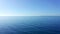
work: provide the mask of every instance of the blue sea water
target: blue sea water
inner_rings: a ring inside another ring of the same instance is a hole
[[[60,34],[60,16],[0,16],[0,34]]]

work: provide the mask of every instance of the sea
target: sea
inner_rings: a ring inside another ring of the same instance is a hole
[[[0,16],[0,34],[60,34],[60,16]]]

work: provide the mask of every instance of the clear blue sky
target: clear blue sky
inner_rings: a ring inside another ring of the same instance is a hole
[[[60,0],[0,0],[0,16],[60,16]]]

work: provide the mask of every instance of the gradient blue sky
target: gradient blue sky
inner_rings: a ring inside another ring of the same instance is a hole
[[[60,16],[60,0],[0,0],[0,16]]]

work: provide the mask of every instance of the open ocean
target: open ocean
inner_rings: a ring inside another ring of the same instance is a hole
[[[60,34],[60,16],[0,16],[0,34]]]

